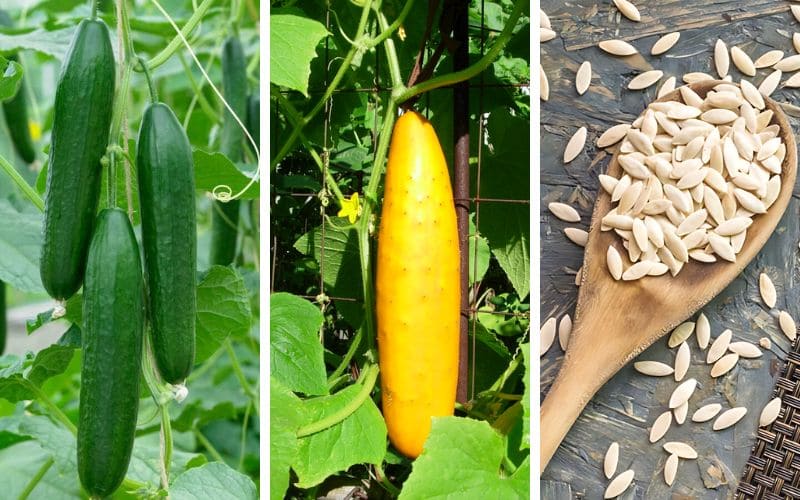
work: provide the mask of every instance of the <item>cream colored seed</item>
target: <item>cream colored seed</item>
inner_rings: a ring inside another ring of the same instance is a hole
[[[588,241],[588,233],[584,230],[577,228],[568,227],[563,230],[568,239],[569,239],[574,243],[582,247],[585,247]]]
[[[540,27],[551,29],[551,23],[549,18],[546,13],[542,10],[540,8]]]
[[[730,60],[726,44],[720,39],[718,39],[715,44],[714,55],[714,60],[715,68],[720,78],[727,76],[729,69]]]
[[[685,421],[688,413],[688,400],[673,410],[675,420],[678,425],[682,425]]]
[[[781,77],[783,73],[779,68],[767,76],[758,87],[759,92],[765,97],[769,97],[776,89],[780,82]]]
[[[653,46],[651,50],[651,55],[660,55],[666,52],[676,44],[680,37],[680,32],[673,32],[663,36],[656,41]]]
[[[795,321],[789,313],[785,311],[781,311],[779,314],[779,324],[782,331],[791,341],[794,341],[796,337],[796,330],[797,330]]]
[[[665,464],[664,473],[664,478],[665,482],[668,486],[672,486],[674,482],[676,476],[677,470],[679,463],[679,457],[675,454],[671,454],[668,458]]]
[[[721,411],[722,407],[719,403],[713,403],[704,406],[700,408],[694,413],[692,417],[692,421],[699,423],[708,421],[712,419]]]
[[[566,222],[580,222],[580,215],[573,207],[567,204],[558,202],[550,202],[548,206],[549,211],[559,219]]]
[[[696,108],[700,108],[703,104],[703,100],[697,93],[692,90],[690,86],[680,86],[679,89],[682,98],[685,104],[692,107]],[[672,103],[672,108],[678,107],[676,103]]]
[[[615,5],[624,16],[630,20],[636,22],[640,22],[641,18],[640,14],[637,8],[632,3],[627,0],[613,0]]]
[[[624,138],[630,128],[631,128],[629,124],[620,124],[611,127],[600,136],[597,141],[597,147],[604,148],[610,146],[618,142]]]
[[[776,397],[769,402],[765,406],[762,411],[759,418],[759,427],[765,427],[771,425],[775,421],[779,415],[781,408],[782,401],[780,397]]]
[[[582,95],[586,92],[590,85],[592,73],[590,61],[584,61],[580,66],[576,74],[575,84],[578,94]]]
[[[674,378],[676,382],[680,382],[685,376],[691,362],[691,352],[687,342],[682,342],[676,355],[675,361]]]
[[[556,317],[552,317],[547,319],[540,329],[540,356],[543,356],[549,350],[555,339],[557,322]]]
[[[657,93],[657,98],[660,98],[670,93],[675,90],[676,84],[676,76],[669,76],[660,87]]]
[[[782,59],[784,54],[782,50],[772,50],[765,53],[758,58],[754,62],[754,66],[758,69],[770,67],[772,66]]]
[[[763,337],[759,339],[759,344],[762,348],[767,349],[771,349],[772,344],[770,339],[766,337]]]
[[[735,367],[739,359],[739,355],[735,353],[731,353],[724,356],[717,361],[713,366],[711,372],[711,377],[715,378],[725,374]]]
[[[633,78],[628,85],[628,89],[633,90],[640,90],[649,87],[657,82],[663,76],[663,72],[659,70],[651,70],[642,73]]]
[[[609,246],[607,253],[607,265],[610,273],[615,280],[620,280],[622,276],[623,270],[623,264],[622,259],[618,251],[613,246]]]
[[[614,476],[616,472],[618,463],[619,453],[619,446],[617,442],[613,442],[609,447],[605,455],[604,460],[604,472],[605,476],[609,479]]]
[[[549,98],[549,82],[545,72],[543,68],[540,63],[539,81],[540,79],[540,99],[543,101],[547,101]]]
[[[580,127],[569,140],[565,149],[563,159],[564,163],[568,163],[575,159],[580,154],[584,147],[587,135],[587,131],[586,127]]]
[[[774,69],[780,70],[784,72],[790,72],[797,71],[800,67],[800,54],[796,54],[785,58],[780,61],[774,65]]]
[[[666,411],[661,414],[654,422],[650,432],[649,439],[651,443],[655,443],[665,435],[669,429],[672,421],[672,411]]]
[[[695,329],[699,348],[704,351],[707,347],[710,339],[710,324],[705,314],[701,312],[698,317]]]
[[[668,442],[663,445],[664,450],[669,453],[677,455],[681,458],[688,459],[696,459],[698,456],[697,452],[688,444],[683,442],[674,441],[672,442]]]
[[[622,275],[622,280],[627,281],[631,281],[639,279],[645,276],[649,273],[653,266],[654,262],[650,261],[641,261],[637,262],[624,271]]]
[[[738,47],[735,46],[730,49],[730,55],[733,62],[739,71],[748,76],[755,76],[756,72],[756,69],[752,60],[747,54]]]
[[[784,86],[786,87],[795,88],[800,87],[800,73],[795,73],[795,74],[791,76],[791,77],[784,81]],[[800,34],[796,34],[796,35],[800,35]]]
[[[691,84],[704,81],[714,80],[715,78],[713,76],[703,72],[691,72],[683,75],[682,78],[683,81],[688,84]]]
[[[619,496],[627,490],[632,482],[634,477],[634,470],[627,470],[619,475],[610,482],[604,493],[604,499],[614,498]]]
[[[762,272],[759,276],[759,288],[762,299],[769,308],[774,308],[777,300],[777,293],[773,283],[767,274]]]
[[[743,341],[733,342],[729,344],[728,349],[730,351],[737,354],[742,358],[759,358],[762,354],[761,350],[753,344],[749,342]]]
[[[555,38],[557,33],[553,30],[548,28],[541,27],[540,30],[540,43],[543,43],[551,40]]]
[[[689,400],[695,389],[697,384],[696,379],[692,378],[680,384],[672,393],[669,402],[669,408],[672,409],[676,408]]]
[[[605,40],[607,41],[602,41],[598,44],[601,49],[610,54],[618,56],[628,56],[637,53],[637,49],[625,41],[619,40]]]
[[[558,330],[558,334],[559,344],[562,350],[566,351],[569,343],[569,339],[572,331],[573,324],[571,318],[569,314],[565,314],[559,323]]]
[[[677,326],[673,331],[668,341],[668,347],[673,348],[679,345],[687,340],[691,336],[694,331],[695,327],[695,323],[687,321]]]
[[[740,82],[741,90],[743,95],[750,103],[753,107],[759,110],[764,109],[765,103],[762,96],[756,87],[752,85],[749,81],[742,79]]]
[[[640,373],[650,376],[657,376],[657,377],[670,375],[674,373],[674,368],[662,362],[652,361],[646,361],[634,362],[634,369]]]
[[[795,19],[799,22],[800,22],[800,6],[796,5],[793,5],[789,8],[791,8],[791,12]]]
[[[723,356],[727,349],[732,337],[732,331],[729,329],[725,329],[720,335],[712,344],[707,354],[707,363],[711,364],[717,361]]]
[[[736,424],[747,413],[747,409],[744,407],[737,407],[728,410],[719,415],[712,425],[713,431],[722,430]]]

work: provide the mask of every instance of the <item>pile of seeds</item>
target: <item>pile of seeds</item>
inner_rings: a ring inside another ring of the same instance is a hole
[[[718,257],[733,263],[744,244],[748,228],[757,214],[765,213],[778,197],[781,186],[781,168],[786,152],[778,125],[770,125],[774,112],[765,109],[763,97],[753,88],[723,83],[716,86],[703,99],[688,86],[680,87],[681,101],[655,102],[630,126],[615,126],[598,139],[598,146],[604,148],[622,140],[617,160],[622,168],[620,179],[601,174],[600,183],[615,205],[601,221],[601,231],[614,231],[621,237],[630,265],[624,265],[617,249],[611,245],[608,250],[607,263],[609,271],[616,280],[634,280],[648,275],[677,274],[688,261],[715,262]]]

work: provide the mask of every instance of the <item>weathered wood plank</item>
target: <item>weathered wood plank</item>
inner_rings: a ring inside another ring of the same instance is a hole
[[[582,264],[582,249],[565,238],[563,228],[574,225],[587,229],[598,185],[597,175],[605,170],[610,156],[593,145],[598,136],[613,124],[632,121],[656,95],[656,87],[641,91],[626,91],[627,82],[636,74],[647,69],[662,69],[667,76],[699,71],[714,74],[712,56],[714,42],[721,37],[729,46],[738,45],[754,58],[775,47],[792,55],[791,34],[800,27],[787,11],[789,2],[771,1],[736,2],[732,1],[647,2],[637,1],[644,23],[617,20],[612,2],[560,2],[545,0],[542,4],[560,38],[541,45],[541,62],[550,80],[550,101],[541,104],[540,220],[541,248],[541,318],[573,313],[577,296],[573,274]],[[632,467],[636,473],[634,485],[626,494],[627,499],[676,498],[714,499],[731,497],[751,449],[761,408],[771,397],[773,383],[790,344],[778,327],[775,315],[761,304],[758,288],[758,273],[768,271],[779,293],[777,308],[787,310],[796,318],[800,317],[798,278],[798,242],[800,238],[800,186],[795,186],[794,197],[780,224],[762,252],[728,288],[703,309],[710,322],[713,338],[729,327],[737,339],[757,343],[762,336],[770,339],[773,347],[757,360],[742,360],[733,371],[717,380],[710,378],[710,369],[694,338],[690,340],[693,361],[687,377],[695,377],[701,384],[691,401],[688,422],[674,426],[660,443],[649,444],[649,429],[656,417],[667,409],[667,401],[676,384],[672,377],[652,378],[636,373],[631,365],[624,368],[592,399],[545,471],[541,483],[542,499],[600,497],[608,482],[601,471],[604,453],[613,440],[621,444],[619,472]],[[738,425],[721,432],[711,430],[711,422],[696,424],[691,422],[692,411],[710,402],[722,403],[723,407],[746,406],[750,411]],[[663,469],[667,456],[660,446],[667,440],[684,440],[694,445],[701,457],[697,460],[681,460],[675,484],[670,488],[663,481]],[[629,39],[644,54],[625,58],[611,57],[592,45],[611,36]],[[541,394],[543,399],[558,371],[563,355],[556,342],[541,362]],[[585,125],[589,130],[586,149],[569,165],[562,164],[563,147],[577,128]],[[565,201],[577,208],[582,217],[581,223],[569,224],[553,218],[546,209],[550,201]],[[680,29],[682,38],[667,54],[653,58],[648,51],[659,35]],[[590,91],[579,97],[574,88],[574,74],[583,60],[592,62],[593,76]],[[638,357],[672,363],[676,350],[667,349],[666,341],[658,341]],[[800,107],[800,92],[780,88],[772,97]],[[788,110],[793,127],[800,131],[800,108]],[[750,81],[757,85],[772,70],[761,70]],[[737,82],[741,76],[732,65],[731,73]]]

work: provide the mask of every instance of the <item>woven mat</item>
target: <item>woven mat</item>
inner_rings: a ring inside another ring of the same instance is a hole
[[[758,429],[756,443],[745,466],[744,473],[736,494],[737,499],[781,500],[786,499],[800,499],[800,352],[790,351],[783,374],[777,380],[773,397],[781,396],[782,406],[778,419],[770,426]],[[800,350],[800,341],[794,348]]]

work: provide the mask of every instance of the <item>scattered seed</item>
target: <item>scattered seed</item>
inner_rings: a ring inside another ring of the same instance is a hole
[[[765,53],[758,58],[754,61],[754,65],[756,69],[771,67],[782,59],[784,54],[782,50],[772,50]]]
[[[747,413],[747,409],[744,407],[736,407],[726,411],[717,417],[712,426],[713,430],[717,431],[725,429],[734,425]]]
[[[796,324],[794,320],[790,314],[784,310],[779,313],[779,324],[782,331],[791,341],[794,341],[796,337]]]
[[[695,330],[699,348],[702,350],[705,350],[709,343],[710,339],[710,325],[708,320],[706,316],[701,312],[697,320]]]
[[[694,331],[695,327],[695,323],[686,321],[677,326],[673,331],[668,341],[668,347],[673,348],[679,345],[687,340],[691,336]]]
[[[749,81],[742,79],[740,81],[740,85],[743,96],[748,100],[753,107],[760,110],[765,107],[765,103],[762,96],[756,87],[752,85]]]
[[[682,79],[685,83],[690,84],[710,80],[716,79],[713,76],[703,72],[691,72],[683,75]]]
[[[623,264],[622,259],[617,249],[613,246],[609,246],[607,252],[607,266],[611,275],[614,279],[618,281],[622,278],[623,270]]]
[[[724,354],[726,352],[732,337],[732,331],[729,329],[725,329],[720,335],[712,344],[707,354],[707,363],[709,364],[716,363]]]
[[[543,43],[551,40],[555,38],[556,36],[556,32],[551,29],[542,27],[540,29],[540,43]]]
[[[720,78],[723,78],[728,75],[730,60],[726,44],[720,39],[718,39],[715,44],[714,55],[714,60],[715,68]]]
[[[557,325],[555,316],[547,319],[540,329],[540,356],[543,356],[550,348],[554,341],[556,333],[556,327]]]
[[[615,5],[624,16],[630,20],[635,22],[639,22],[641,18],[638,9],[632,3],[627,0],[613,0]]]
[[[540,27],[551,29],[551,23],[549,18],[545,12],[541,9],[540,10]]]
[[[729,344],[728,349],[730,351],[737,354],[742,358],[756,358],[761,357],[762,353],[760,349],[750,342],[741,341],[739,342],[733,342]]]
[[[777,295],[776,290],[772,281],[766,273],[762,272],[759,277],[759,288],[761,297],[764,302],[770,309],[775,307],[777,299]]]
[[[760,415],[759,420],[759,427],[766,427],[772,424],[776,420],[779,415],[781,408],[782,401],[780,397],[776,397],[769,402],[767,404],[763,409]]]
[[[708,404],[700,408],[694,413],[692,417],[692,421],[699,423],[708,421],[712,419],[720,412],[722,408],[721,404],[715,403],[711,403],[713,404]]]
[[[800,54],[796,54],[785,58],[780,61],[773,66],[775,70],[780,70],[784,72],[790,72],[797,71],[800,67]]]
[[[562,350],[566,351],[569,341],[570,336],[572,331],[573,324],[571,318],[569,314],[565,314],[562,318],[559,323],[558,330],[558,334],[559,344]]]
[[[752,60],[747,54],[738,47],[735,46],[730,49],[730,55],[733,62],[739,71],[748,76],[756,76],[756,69]]]
[[[674,370],[672,366],[660,362],[647,360],[649,361],[643,361],[635,362],[634,365],[635,370],[645,375],[652,376],[665,376],[673,374]]]
[[[796,20],[800,22],[800,6],[796,5],[791,5],[793,6],[790,6],[792,14]]]
[[[601,49],[610,54],[618,56],[627,56],[632,55],[638,52],[636,48],[624,41],[620,40],[605,40],[607,41],[602,41],[598,44]]]
[[[661,37],[655,42],[651,49],[651,55],[660,55],[666,52],[676,44],[680,37],[680,32],[672,32]]]
[[[759,339],[759,345],[763,348],[768,350],[771,349],[772,344],[770,339],[766,337],[763,337]]]
[[[670,486],[672,485],[675,479],[679,462],[679,456],[675,454],[671,454],[668,458],[665,464],[664,473],[664,479],[667,485]]]
[[[695,389],[697,385],[696,379],[692,378],[680,384],[673,392],[669,401],[669,408],[673,409],[688,401]]]
[[[545,72],[543,68],[540,63],[539,81],[540,79],[540,99],[543,101],[547,101],[549,98],[549,82]]]
[[[696,459],[698,456],[697,452],[688,444],[683,442],[675,441],[671,441],[673,442],[668,442],[663,445],[664,450],[681,458],[688,459]]]
[[[661,439],[668,431],[672,421],[672,411],[665,411],[655,420],[651,429],[649,439],[651,443],[654,443]]]
[[[628,489],[634,478],[634,471],[629,469],[618,476],[610,482],[604,493],[604,499],[614,498],[620,495]]]
[[[550,202],[548,206],[549,211],[559,219],[566,222],[580,222],[580,215],[573,207],[567,204],[558,202]]]
[[[651,71],[646,71],[638,75],[631,80],[628,85],[628,89],[633,90],[640,90],[649,87],[657,82],[663,76],[663,72],[659,70],[649,70]]]
[[[591,65],[589,61],[584,61],[580,66],[577,72],[575,82],[576,89],[579,95],[583,95],[589,87],[591,80],[592,73],[591,70]]]
[[[666,95],[675,90],[676,82],[676,76],[669,76],[660,87],[657,93],[657,98],[661,98]]]
[[[637,262],[624,271],[622,275],[622,280],[626,281],[630,281],[639,279],[647,275],[651,270],[654,262],[650,261],[641,261]]]
[[[674,373],[674,378],[676,382],[680,382],[685,376],[691,362],[691,352],[687,342],[682,342],[676,355]]]
[[[585,247],[588,241],[588,233],[584,230],[577,228],[568,227],[564,229],[564,232],[568,239],[569,239],[578,246]]]
[[[619,453],[619,446],[617,442],[613,442],[609,447],[605,455],[604,462],[604,472],[605,476],[609,479],[614,476],[616,472],[618,463]]]
[[[678,425],[682,425],[684,423],[688,413],[688,400],[673,410],[675,420]]]
[[[767,76],[758,87],[759,92],[765,97],[769,97],[776,89],[780,82],[781,77],[783,73],[779,68]]]
[[[731,353],[723,356],[713,365],[711,372],[711,377],[716,378],[730,371],[737,363],[739,359],[739,355],[735,353]]]
[[[563,159],[565,164],[570,162],[578,156],[584,147],[587,135],[587,131],[586,127],[580,127],[573,135],[568,142],[564,152]]]
[[[624,138],[631,127],[629,124],[620,124],[611,127],[600,136],[597,141],[597,147],[604,148],[610,146],[618,142]]]

